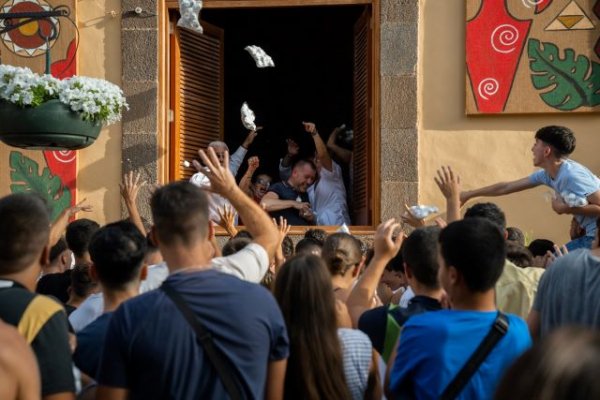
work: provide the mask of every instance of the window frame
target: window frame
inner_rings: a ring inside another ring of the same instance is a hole
[[[297,7],[364,5],[371,7],[371,42],[372,50],[370,63],[371,73],[370,85],[371,95],[370,124],[370,146],[371,152],[368,156],[372,166],[373,174],[370,184],[371,196],[371,225],[349,226],[352,233],[358,235],[367,235],[373,233],[381,218],[380,129],[381,108],[380,101],[380,17],[381,8],[380,0],[204,0],[203,9],[253,8],[272,8]],[[169,182],[171,158],[170,139],[171,131],[176,124],[169,120],[169,109],[171,100],[170,85],[172,71],[170,69],[170,58],[173,51],[171,33],[174,28],[171,24],[169,17],[170,11],[179,9],[178,0],[167,0],[159,4],[159,75],[159,144],[160,148],[159,163],[159,177],[162,182]],[[293,226],[289,234],[302,235],[307,230],[313,228],[321,228],[328,232],[334,232],[339,228],[335,226],[316,226]],[[218,226],[217,235],[226,235],[225,231]]]

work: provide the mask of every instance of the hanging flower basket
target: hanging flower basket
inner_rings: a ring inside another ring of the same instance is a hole
[[[0,100],[0,140],[6,144],[11,146],[28,149],[54,149],[73,150],[85,148],[94,142],[103,126],[98,122],[87,121],[82,119],[79,113],[73,112],[69,107],[57,100],[51,100],[37,107],[22,107]]]
[[[108,125],[121,119],[121,109],[128,106],[119,87],[103,80],[81,77],[74,77],[61,81],[47,75],[38,75],[25,68],[0,65],[0,141],[11,146],[28,149],[71,150],[81,149],[92,144],[98,136],[103,125]]]

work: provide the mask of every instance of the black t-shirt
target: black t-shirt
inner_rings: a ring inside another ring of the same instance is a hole
[[[308,195],[307,193],[302,193],[298,192],[286,183],[284,182],[279,182],[270,186],[268,191],[277,194],[280,200],[291,200],[296,201],[299,199],[303,202],[309,202]],[[278,211],[270,212],[270,215],[278,220],[280,216],[281,216],[287,220],[288,225],[310,225],[310,222],[300,216],[299,211],[295,208],[291,207]]]
[[[385,306],[377,307],[371,310],[364,312],[359,319],[358,328],[370,337],[373,347],[381,354],[383,354],[386,334],[388,311],[401,328],[411,316],[424,313],[430,311],[442,310],[442,306],[438,300],[424,296],[416,296],[410,300],[409,304],[406,308],[398,307],[389,310],[389,306]]]
[[[40,294],[52,296],[60,300],[64,304],[69,300],[68,289],[71,283],[71,270],[64,271],[66,272],[48,274],[41,277],[38,282],[36,288],[36,292]]]
[[[62,305],[48,297],[32,293],[18,283],[10,280],[0,280],[0,319],[16,327],[20,333],[31,346],[36,356],[41,375],[42,387],[42,396],[66,392],[75,392],[71,353],[68,338],[68,326],[67,317]]]

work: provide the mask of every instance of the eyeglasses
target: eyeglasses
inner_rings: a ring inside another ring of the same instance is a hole
[[[258,178],[256,181],[257,184],[264,185],[268,187],[270,186],[271,181],[262,178]]]

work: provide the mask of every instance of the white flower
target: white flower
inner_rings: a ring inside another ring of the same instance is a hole
[[[83,119],[109,125],[121,119],[121,109],[129,108],[121,89],[117,86],[105,80],[75,76],[61,81],[49,75],[40,75],[33,73],[30,69],[0,64],[0,99],[20,106],[38,106],[50,100],[57,99],[69,107],[75,112],[80,112]]]

